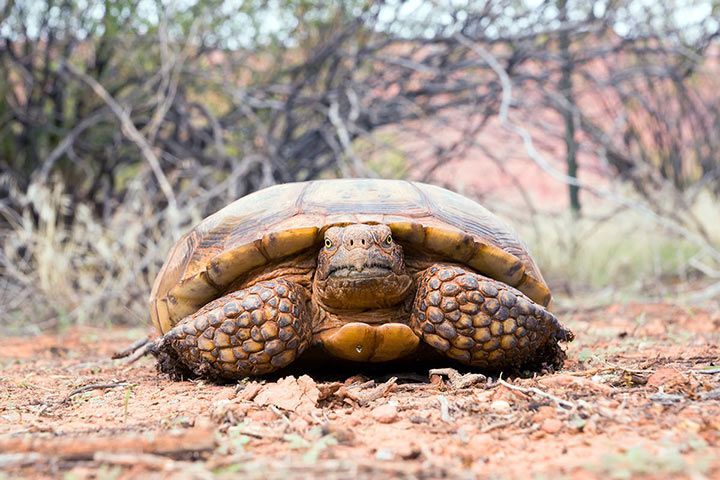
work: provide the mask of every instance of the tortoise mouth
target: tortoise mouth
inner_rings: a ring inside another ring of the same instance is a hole
[[[387,277],[393,274],[393,271],[389,262],[376,261],[358,268],[354,265],[341,265],[331,266],[329,269],[328,278],[345,279],[367,279]]]

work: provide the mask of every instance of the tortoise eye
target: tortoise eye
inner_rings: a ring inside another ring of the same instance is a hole
[[[392,244],[393,240],[391,235],[388,235],[385,239],[384,241],[385,245],[389,245],[388,246]]]
[[[331,239],[325,238],[324,242],[325,248],[329,249],[332,248],[333,244],[334,243],[330,240]]]

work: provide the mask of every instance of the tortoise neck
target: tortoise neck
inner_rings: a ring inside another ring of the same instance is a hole
[[[320,304],[315,298],[311,302],[310,309],[312,317],[312,328],[313,334],[317,334],[327,330],[335,329],[346,324],[358,322],[377,325],[391,323],[409,324],[410,312],[405,308],[404,304],[387,308],[383,308],[368,310],[349,310],[333,309]]]

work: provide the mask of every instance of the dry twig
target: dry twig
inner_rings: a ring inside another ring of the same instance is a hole
[[[122,350],[115,353],[110,357],[113,359],[121,359],[126,357],[130,357],[128,362],[132,363],[149,352],[150,348],[154,342],[149,338],[141,338],[132,343],[131,345]]]
[[[136,128],[128,113],[108,91],[94,78],[80,71],[70,63],[63,59],[62,63],[62,67],[66,70],[89,86],[97,96],[103,100],[120,122],[124,133],[128,138],[137,145],[146,161],[150,166],[166,199],[171,210],[177,210],[177,202],[171,186],[161,167],[159,159],[152,147],[147,140]]]
[[[150,453],[167,455],[178,457],[190,453],[210,451],[215,447],[214,434],[214,429],[197,427],[180,433],[159,431],[145,433],[141,435],[135,434],[104,436],[56,437],[50,438],[33,437],[11,438],[0,439],[0,451],[8,453],[21,453],[42,452],[49,456],[72,460],[91,459],[98,451],[121,453]]]
[[[89,391],[101,389],[106,389],[122,387],[132,385],[128,382],[123,380],[124,381],[117,381],[105,383],[101,383],[89,384],[78,388],[69,393],[61,402],[58,402],[62,404],[69,402],[73,396]]]
[[[496,429],[510,426],[518,422],[521,417],[517,417],[513,416],[512,418],[498,422],[490,424],[480,429],[480,433],[487,433]]]
[[[500,384],[512,390],[519,391],[525,393],[532,393],[552,400],[560,406],[564,408],[573,410],[576,408],[575,404],[566,400],[561,399],[536,387],[522,387],[515,385],[511,384],[500,378],[496,382],[496,384]]]
[[[705,374],[713,374],[720,373],[720,367],[713,367],[709,368],[692,370],[690,371],[694,373]]]
[[[441,417],[442,421],[448,423],[452,423],[453,419],[450,413],[449,408],[449,403],[446,397],[442,395],[438,395],[438,400],[440,404]]]
[[[456,370],[452,368],[441,368],[437,369],[433,369],[429,370],[429,375],[436,375],[445,376],[449,378],[452,387],[458,389],[466,388],[475,384],[487,382],[487,378],[485,375],[473,373],[461,374]]]
[[[374,385],[374,381],[370,381],[359,384],[340,387],[334,394],[340,398],[346,398],[356,402],[359,406],[363,406],[375,400],[384,396],[392,389],[393,389],[397,381],[397,377],[392,377],[387,381],[367,391],[363,391],[364,388]]]

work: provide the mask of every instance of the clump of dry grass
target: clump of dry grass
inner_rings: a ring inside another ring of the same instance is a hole
[[[557,295],[566,301],[575,296],[592,296],[595,301],[626,300],[630,298],[675,297],[696,282],[701,284],[720,275],[720,265],[710,252],[717,254],[720,243],[720,206],[710,194],[698,196],[691,209],[709,238],[710,250],[705,242],[691,240],[661,225],[650,215],[631,209],[613,209],[606,205],[597,205],[592,213],[575,220],[570,214],[551,215],[539,214],[531,221],[517,222],[520,232]]]
[[[15,193],[14,205],[22,205],[20,211],[3,210],[7,226],[0,229],[0,268],[3,280],[0,290],[0,325],[13,330],[35,330],[78,323],[98,325],[117,323],[149,323],[146,305],[152,282],[174,239],[173,231],[190,224],[193,219],[201,217],[199,205],[183,213],[181,218],[167,210],[157,211],[154,200],[138,189],[100,220],[88,205],[79,204],[70,212],[70,195],[63,185],[55,183],[50,186],[35,184],[22,193]]]

